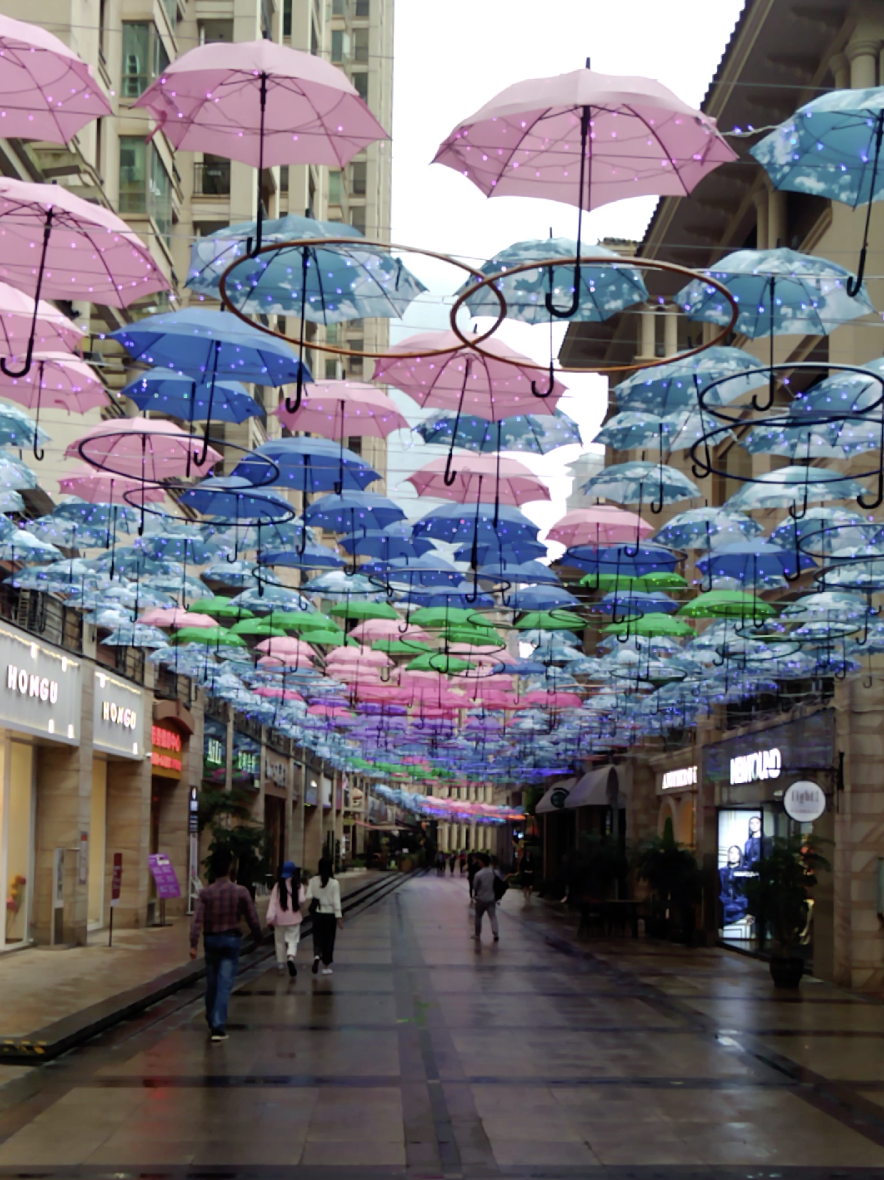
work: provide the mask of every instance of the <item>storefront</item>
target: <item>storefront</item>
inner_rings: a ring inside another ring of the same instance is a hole
[[[275,874],[277,867],[286,859],[287,819],[290,770],[290,759],[286,753],[267,745],[265,749],[264,782],[264,823],[267,840],[268,859],[271,872]]]
[[[126,887],[133,878],[134,858],[138,853],[128,833],[141,796],[146,751],[144,745],[145,715],[145,697],[141,689],[102,670],[94,669],[93,704],[93,747],[92,782],[88,844],[89,865],[88,872],[87,921],[91,930],[105,925],[108,919],[108,905],[114,853],[122,855],[122,863],[130,866]]]
[[[703,790],[713,794],[717,817],[718,929],[723,940],[744,943],[757,937],[756,922],[748,910],[744,883],[756,874],[755,865],[771,846],[774,839],[812,831],[816,837],[830,841],[833,836],[834,797],[836,789],[835,746],[835,720],[833,710],[825,709],[804,718],[704,747],[702,759]],[[832,879],[823,879],[817,889],[808,924],[801,940],[804,953],[811,958],[815,947],[828,956],[833,938]],[[812,795],[820,804],[812,810],[807,804]],[[806,816],[820,814],[810,822]]]
[[[694,847],[696,842],[696,811],[699,777],[698,765],[694,751],[680,751],[677,757],[653,760],[653,767],[657,805],[657,834],[663,835],[669,822],[675,842],[689,848]]]
[[[189,740],[195,729],[195,722],[189,711],[178,702],[158,701],[154,703],[151,733],[151,799],[149,841],[149,855],[165,855],[174,869],[180,885],[185,892],[188,878],[190,785],[185,771],[189,758]],[[149,886],[148,923],[154,921],[157,916],[155,879]],[[183,913],[188,901],[183,895],[181,901],[167,909],[170,914],[179,910]]]
[[[62,913],[64,904],[71,901],[70,888],[89,863],[78,864],[81,856],[88,856],[88,846],[80,843],[80,830],[59,837],[46,821],[54,808],[64,814],[59,798],[66,790],[68,775],[56,771],[68,769],[68,757],[76,758],[80,737],[83,663],[50,646],[3,626],[0,630],[0,908],[4,918],[0,931],[0,947],[19,945],[32,939],[38,925],[49,942],[53,924],[53,905]],[[66,853],[70,863],[64,864],[67,847],[82,851]],[[42,846],[38,834],[41,818],[43,835]]]

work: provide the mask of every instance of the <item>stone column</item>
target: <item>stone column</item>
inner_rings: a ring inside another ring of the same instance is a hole
[[[846,55],[850,64],[850,88],[874,88],[877,84],[877,71],[878,57],[881,47],[880,41],[875,38],[859,38],[847,44]]]
[[[850,63],[844,53],[838,53],[831,58],[830,66],[833,76],[835,89],[845,89],[850,87]]]
[[[678,337],[679,311],[675,305],[666,308],[664,319],[664,355],[673,356],[679,352]]]
[[[656,350],[656,313],[653,308],[645,306],[640,312],[641,329],[640,336],[640,359],[654,358]]]
[[[122,881],[121,896],[114,918],[115,928],[142,927],[146,920],[150,876],[148,866],[151,801],[151,764],[149,757],[139,760],[121,760],[108,763],[107,792],[107,863],[112,866],[114,853],[122,853]],[[146,749],[150,751],[149,710],[145,710]],[[105,908],[110,904],[110,887],[105,891]]]
[[[756,211],[756,245],[758,249],[767,249],[770,243],[768,210],[769,192],[769,184],[765,181],[753,194],[753,201]]]

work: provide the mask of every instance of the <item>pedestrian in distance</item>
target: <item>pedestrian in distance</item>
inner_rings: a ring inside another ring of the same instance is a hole
[[[467,855],[466,851],[462,849],[459,855],[459,871],[461,876],[465,875],[467,863]]]
[[[534,881],[534,875],[535,869],[533,857],[529,849],[524,848],[519,865],[519,877],[525,903],[531,903]]]
[[[494,941],[499,941],[499,927],[496,909],[498,894],[495,882],[500,879],[492,866],[490,857],[486,854],[480,854],[480,866],[473,883],[475,901],[474,938],[480,941],[483,915],[488,913]]]
[[[272,890],[266,916],[267,924],[273,929],[278,970],[281,974],[287,969],[292,978],[297,977],[296,956],[299,943],[302,919],[301,907],[306,899],[306,890],[300,882],[299,871],[293,861],[286,861],[281,868],[278,879]]]
[[[449,865],[450,873],[453,878],[455,869],[457,862],[457,852],[452,852],[449,858]]]
[[[437,876],[442,876],[444,877],[446,865],[446,858],[444,852],[438,850],[436,857],[436,866]]]
[[[471,906],[475,903],[475,877],[481,867],[478,853],[470,853],[468,859],[468,877],[470,901]]]
[[[330,858],[324,857],[318,863],[318,874],[310,879],[306,893],[306,900],[309,904],[313,922],[314,958],[311,972],[316,975],[322,964],[322,975],[331,975],[334,949],[337,929],[343,928],[340,887],[333,874],[333,866]]]
[[[197,957],[200,932],[203,936],[206,970],[206,992],[205,1001],[206,1017],[212,1042],[227,1041],[226,1027],[229,1002],[238,966],[241,949],[241,919],[245,919],[258,946],[263,939],[260,922],[252,897],[246,888],[235,883],[235,861],[229,850],[219,849],[211,858],[215,881],[200,892],[190,931],[190,959]]]

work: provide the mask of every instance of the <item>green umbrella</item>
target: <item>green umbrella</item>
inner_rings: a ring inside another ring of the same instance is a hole
[[[356,646],[355,641],[348,639],[342,631],[330,629],[311,631],[306,637],[306,641],[311,644],[332,647],[337,647],[347,645],[351,645]]]
[[[237,606],[231,605],[231,599],[223,596],[215,596],[198,600],[190,604],[188,611],[207,614],[217,618],[228,618],[245,619],[253,617],[253,613],[247,609]]]
[[[190,643],[199,643],[207,646],[214,645],[224,645],[234,647],[245,647],[245,641],[228,629],[222,627],[212,628],[184,627],[177,631],[173,638],[174,642],[179,644]]]
[[[517,630],[583,630],[587,625],[584,619],[563,610],[555,610],[547,612],[530,612],[523,616],[516,625]]]
[[[340,631],[338,624],[327,615],[321,612],[299,612],[283,612],[286,616],[286,627],[293,630],[297,630],[305,633],[323,630]]]
[[[385,638],[371,644],[372,649],[384,652],[390,655],[407,655],[414,656],[421,653],[435,651],[432,647],[420,641],[412,640],[397,640]]]
[[[603,633],[612,635],[665,636],[691,636],[695,635],[693,628],[683,621],[661,613],[651,612],[640,618],[621,623],[608,625],[603,629]]]
[[[409,616],[409,623],[414,626],[433,629],[444,629],[457,624],[473,625],[477,612],[462,608],[452,607],[420,607]]]
[[[752,594],[734,590],[714,590],[702,594],[682,606],[677,614],[689,618],[743,618],[750,616],[757,619],[774,617],[777,613],[776,608]]]
[[[287,630],[273,623],[271,615],[263,617],[246,619],[236,623],[231,629],[232,633],[238,635],[257,636],[263,638],[273,637],[282,638],[287,637]]]
[[[640,577],[605,573],[585,575],[580,581],[580,586],[587,586],[603,592],[633,590],[649,592],[655,590],[663,591],[674,589],[681,589],[687,586],[686,580],[677,573],[665,571],[656,571]]]
[[[333,616],[347,619],[368,620],[372,619],[393,620],[398,620],[400,616],[390,604],[382,602],[372,602],[361,599],[350,599],[333,607],[329,613]]]
[[[467,626],[454,626],[445,631],[444,636],[451,643],[467,644],[473,646],[504,646],[504,640],[496,630],[489,627]]]
[[[476,666],[458,657],[442,653],[425,653],[410,661],[406,666],[406,670],[413,671],[434,671],[446,674],[463,671],[471,670]]]

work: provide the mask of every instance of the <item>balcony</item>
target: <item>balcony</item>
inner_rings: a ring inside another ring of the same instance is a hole
[[[33,590],[18,590],[5,581],[0,587],[0,616],[23,629],[73,653],[82,654],[83,627],[81,614],[48,594]]]
[[[194,183],[193,190],[195,196],[230,196],[231,164],[229,160],[217,159],[219,160],[206,160],[194,163]]]

